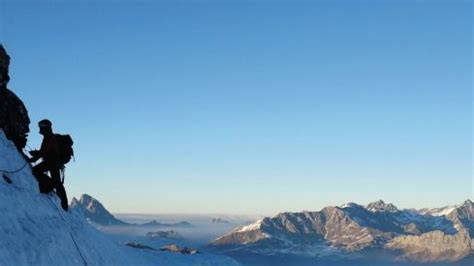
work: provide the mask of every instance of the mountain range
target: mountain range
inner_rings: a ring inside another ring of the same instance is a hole
[[[394,259],[421,262],[460,261],[472,256],[474,247],[474,216],[473,201],[467,200],[462,204],[441,208],[416,210],[410,209],[400,210],[394,205],[379,200],[365,206],[354,203],[350,203],[334,207],[328,207],[316,212],[288,212],[280,213],[273,217],[266,217],[251,224],[237,228],[231,232],[213,241],[210,246],[226,252],[248,252],[265,254],[284,253],[300,253],[304,251],[308,255],[321,257],[338,255],[343,256],[358,256],[364,252],[376,250],[396,254]]]

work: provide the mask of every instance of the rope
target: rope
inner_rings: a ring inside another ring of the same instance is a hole
[[[0,172],[6,173],[8,174],[12,174],[16,173],[20,171],[26,167],[27,164],[28,166],[28,162],[26,162],[18,169],[13,171],[9,171],[1,169],[0,168]]]
[[[82,259],[85,266],[88,266],[87,262],[78,245],[76,241],[72,232],[73,231],[69,231],[71,238],[78,252],[78,253]],[[56,209],[60,215],[64,222],[66,222],[66,219],[63,213],[59,208],[54,202],[51,197],[50,198],[48,194],[48,198],[49,198],[51,203]]]
[[[64,222],[65,220],[66,222],[66,219],[61,211],[54,202],[52,198],[50,197],[49,193],[45,195],[49,198],[51,203],[57,210],[60,215],[60,216]]]
[[[81,251],[80,250],[78,245],[77,245],[76,241],[73,236],[72,232],[70,232],[71,239],[73,240],[74,245],[75,245],[78,252],[83,261],[85,266],[87,266],[88,265]]]

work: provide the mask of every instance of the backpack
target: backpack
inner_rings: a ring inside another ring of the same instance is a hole
[[[59,163],[63,164],[63,165],[68,163],[74,155],[74,152],[72,147],[73,145],[73,141],[70,135],[66,134],[66,135],[57,134],[55,135],[58,146],[58,150],[59,154],[58,155],[58,159]]]

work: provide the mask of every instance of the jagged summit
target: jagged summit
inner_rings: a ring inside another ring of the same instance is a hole
[[[78,205],[79,204],[85,206],[86,206],[86,208],[92,211],[99,207],[99,206],[103,208],[103,206],[101,203],[91,196],[87,194],[82,194],[79,200],[74,197],[71,202],[70,207],[74,207]]]
[[[472,208],[474,205],[474,203],[469,199],[467,199],[463,204],[463,206],[470,207]]]
[[[120,220],[116,218],[97,200],[91,196],[87,194],[82,194],[79,200],[74,197],[69,208],[74,209],[78,209],[82,211],[88,221],[100,225],[128,225],[127,223]]]
[[[96,202],[100,204],[98,201],[91,196],[87,194],[83,194],[79,199],[79,200],[74,197],[73,198],[70,205],[71,208],[75,207],[80,204],[83,205],[87,205],[87,206],[91,205],[90,208],[94,208],[94,205],[96,205]]]
[[[87,194],[82,194],[80,198],[80,201],[96,201],[96,199],[91,196]]]
[[[386,204],[383,200],[379,200],[368,204],[366,207],[367,210],[374,212],[398,212],[399,210],[395,205],[391,204],[392,203]]]

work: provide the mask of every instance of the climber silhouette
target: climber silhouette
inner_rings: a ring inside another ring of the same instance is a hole
[[[31,162],[35,162],[41,158],[43,159],[42,162],[33,167],[33,173],[39,183],[40,193],[48,193],[55,189],[57,194],[61,201],[61,205],[64,210],[68,211],[68,202],[66,192],[62,181],[61,180],[61,172],[64,168],[64,164],[61,160],[61,146],[62,144],[60,140],[61,135],[55,134],[53,133],[51,121],[45,119],[38,122],[39,129],[39,133],[43,135],[43,139],[40,150],[34,150],[29,152],[32,157],[28,160]],[[45,173],[50,172],[51,178]]]

